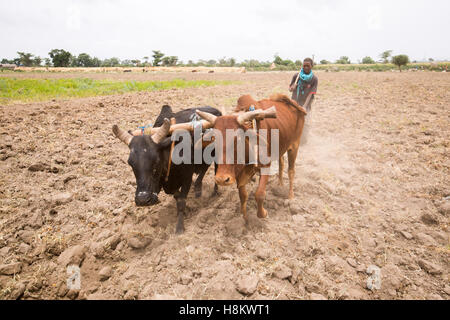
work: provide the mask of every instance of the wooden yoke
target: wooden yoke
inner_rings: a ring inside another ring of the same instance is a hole
[[[174,131],[181,130],[193,131],[193,127],[191,122],[188,123],[172,124],[169,131],[169,134],[172,134]],[[202,130],[204,130],[212,128],[213,126],[211,123],[205,120],[201,120],[202,128]],[[144,134],[148,135],[152,135],[158,132],[159,128],[155,128],[151,127],[152,128],[146,128]],[[143,130],[139,129],[134,131],[130,131],[130,133],[134,136],[138,136],[142,135],[142,131]]]
[[[194,127],[193,129],[192,123],[182,123],[178,124],[173,124],[171,125],[169,133],[171,134],[175,131],[181,130],[192,131],[193,131]],[[213,127],[213,124],[205,120],[201,120],[202,130],[205,130]],[[153,131],[157,131],[158,128],[153,129],[152,127],[151,133],[153,134]]]

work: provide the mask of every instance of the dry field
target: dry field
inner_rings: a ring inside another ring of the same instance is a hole
[[[128,148],[112,135],[113,123],[130,130],[155,119],[162,105],[167,103],[177,111],[189,107],[209,105],[231,110],[240,95],[249,94],[261,99],[275,92],[286,92],[292,73],[188,74],[83,74],[82,77],[145,80],[196,79],[241,80],[235,85],[154,92],[131,93],[123,95],[0,106],[0,299],[362,299],[450,299],[449,269],[450,158],[450,75],[446,73],[319,73],[319,92],[313,108],[309,143],[300,149],[296,167],[295,200],[287,201],[287,180],[281,188],[273,177],[266,196],[267,220],[258,220],[253,193],[249,201],[250,226],[246,228],[239,213],[239,198],[236,188],[220,188],[219,198],[210,198],[213,186],[213,169],[208,170],[201,199],[195,199],[193,192],[189,195],[185,235],[175,236],[176,206],[172,197],[160,193],[160,205],[138,209],[134,203],[135,178],[127,162]],[[67,266],[74,264],[81,267],[81,290],[67,290]],[[381,288],[367,289],[368,267],[373,265],[381,268]],[[11,77],[81,77],[77,74],[47,74],[7,74]],[[248,190],[256,190],[255,182]]]

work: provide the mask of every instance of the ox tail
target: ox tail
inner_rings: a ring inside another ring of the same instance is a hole
[[[301,124],[302,120],[303,122],[303,127],[304,125],[305,117],[307,114],[306,110],[295,101],[291,99],[287,96],[283,94],[277,93],[272,95],[269,99],[273,101],[282,103],[291,107],[298,111],[298,115],[296,125],[296,130],[298,129]]]
[[[301,113],[302,113],[305,115],[307,114],[306,110],[296,102],[287,96],[283,94],[278,93],[274,93],[276,94],[271,95],[269,99],[273,101],[283,103],[294,108]]]

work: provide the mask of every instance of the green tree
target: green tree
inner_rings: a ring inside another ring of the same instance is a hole
[[[274,61],[273,61],[276,65],[289,66],[295,67],[295,63],[293,61],[289,59],[283,60],[280,56],[276,55],[275,54]]]
[[[77,58],[74,59],[77,67],[93,67],[94,65],[93,60],[90,56],[89,54],[85,53],[80,53]]]
[[[133,62],[131,60],[127,59],[121,61],[121,66],[128,67],[129,67],[133,66]]]
[[[11,59],[12,60],[6,59],[5,58],[1,60],[1,64],[12,64],[19,65],[20,63],[19,58]]]
[[[22,65],[28,67],[32,66],[33,64],[33,58],[32,60],[33,54],[29,53],[21,52],[17,52],[17,53],[19,56],[20,65]]]
[[[406,66],[410,61],[409,62],[409,57],[406,55],[397,55],[392,58],[392,63],[399,67],[400,72],[401,72],[401,68],[402,66]]]
[[[157,50],[153,50],[153,56],[152,54],[153,60],[153,66],[160,66],[161,61],[162,63],[162,57],[163,59],[164,55],[161,51]]]
[[[388,63],[389,61],[389,57],[391,57],[393,50],[387,50],[380,54],[381,61],[384,63]]]
[[[362,64],[375,64],[375,62],[371,57],[367,56],[362,59]]]
[[[341,56],[336,62],[336,64],[351,64],[351,62],[349,58],[350,57],[345,56]]]
[[[288,59],[284,60],[283,61],[283,65],[286,66],[295,66],[295,64],[292,60]]]
[[[92,67],[100,67],[101,65],[101,60],[99,58],[95,57],[93,58],[92,59]]]
[[[273,63],[275,63],[277,65],[283,65],[283,60],[279,55],[275,55]]]
[[[207,61],[203,60],[204,59],[199,59],[195,65],[196,66],[205,66],[207,65]]]
[[[142,62],[138,59],[134,59],[132,60],[131,61],[133,66],[140,67],[141,63]]]
[[[321,60],[320,63],[320,64],[324,65],[329,64],[331,63],[329,61],[324,59],[325,60]]]
[[[178,57],[176,56],[167,56],[162,59],[162,65],[165,66],[174,66],[176,65],[178,61]]]
[[[62,49],[54,49],[49,52],[49,55],[52,60],[54,67],[67,67],[71,64],[72,58],[72,54],[69,52]]]
[[[116,67],[120,66],[120,60],[118,58],[114,57],[113,58],[107,59],[104,60],[101,65],[103,66],[101,67]]]
[[[234,58],[230,58],[228,61],[228,63],[230,67],[234,67],[236,64],[236,59]]]
[[[52,65],[51,59],[49,58],[45,58],[44,61],[46,67],[51,67]]]
[[[33,60],[33,66],[39,66],[37,67],[41,66],[42,60],[42,58],[38,56],[35,56]]]

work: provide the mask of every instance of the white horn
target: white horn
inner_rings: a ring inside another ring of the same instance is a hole
[[[215,124],[217,118],[218,117],[210,113],[199,111],[201,110],[196,110],[196,113],[202,118],[209,122],[213,125]]]
[[[169,119],[165,118],[164,121],[163,125],[158,129],[158,131],[151,136],[152,140],[157,144],[161,142],[169,133],[170,129],[170,123]]]
[[[129,145],[133,137],[133,136],[124,130],[120,129],[117,125],[114,125],[112,128],[113,132],[116,137],[127,145]]]
[[[275,118],[277,117],[276,113],[277,111],[275,105],[270,108],[265,110],[259,109],[258,109],[254,111],[247,112],[238,116],[237,120],[240,125],[244,125],[245,123],[246,122],[251,121],[254,119],[261,120],[267,118]]]

